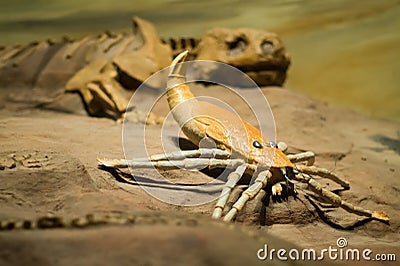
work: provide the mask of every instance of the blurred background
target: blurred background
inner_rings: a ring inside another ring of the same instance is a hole
[[[0,45],[20,44],[49,39],[60,40],[62,36],[81,37],[88,34],[98,34],[107,30],[117,32],[130,32],[132,15],[136,15],[155,24],[161,37],[200,37],[203,32],[213,27],[249,27],[274,31],[281,37],[293,59],[285,86],[292,90],[299,91],[313,98],[343,106],[372,115],[400,120],[400,0],[323,0],[246,0],[212,0],[195,1],[181,0],[152,0],[140,1],[116,0],[0,0]]]

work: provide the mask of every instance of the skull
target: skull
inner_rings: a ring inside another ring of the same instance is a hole
[[[235,30],[223,28],[216,28],[207,32],[203,35],[199,44],[195,51],[197,55],[195,59],[206,60],[212,60],[222,62],[233,66],[241,70],[254,80],[258,85],[262,86],[275,85],[280,86],[284,83],[286,76],[286,72],[290,63],[290,57],[285,48],[282,42],[275,33],[259,30],[247,28],[240,28]],[[229,77],[231,84],[240,85],[240,80],[232,80],[233,77]],[[209,79],[214,70],[208,70]]]

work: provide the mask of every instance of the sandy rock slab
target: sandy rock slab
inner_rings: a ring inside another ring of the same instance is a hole
[[[281,243],[275,238],[284,239],[294,246],[322,249],[334,244],[339,237],[345,237],[352,248],[371,248],[376,252],[398,252],[400,221],[400,183],[397,177],[400,170],[398,122],[370,117],[315,101],[288,90],[265,88],[263,92],[272,106],[277,127],[277,138],[286,142],[293,151],[313,150],[317,153],[316,164],[333,170],[351,182],[350,190],[337,192],[346,200],[364,208],[386,211],[391,219],[390,224],[385,224],[374,221],[363,223],[351,230],[340,230],[325,223],[315,212],[315,208],[307,203],[305,198],[300,200],[290,197],[288,201],[270,201],[270,205],[248,204],[248,213],[240,217],[233,227],[209,222],[214,202],[185,208],[164,203],[149,195],[132,179],[130,183],[123,183],[109,172],[99,169],[96,162],[96,157],[123,158],[122,135],[122,125],[109,120],[42,110],[23,109],[18,112],[6,109],[0,110],[0,161],[2,166],[0,172],[0,219],[34,219],[49,213],[69,219],[86,217],[90,214],[131,214],[141,211],[151,216],[160,211],[183,216],[182,220],[206,220],[206,222],[175,224],[173,218],[156,219],[154,223],[147,222],[116,226],[110,224],[81,228],[69,227],[45,230],[13,230],[0,232],[0,265],[26,264],[32,265],[110,265],[162,265],[175,264],[186,265],[257,264],[256,252],[266,244],[279,248]],[[168,173],[169,180],[182,181],[183,177],[199,182],[213,177],[200,172],[173,171]],[[155,125],[148,128],[147,142],[151,153],[161,152],[160,137],[161,127]],[[327,215],[339,223],[352,223],[360,218],[333,208]],[[231,106],[241,108],[241,101],[224,94],[210,86],[201,90],[220,98],[224,96]],[[139,124],[133,126],[129,134],[135,140],[143,128]],[[253,108],[257,110],[265,110],[265,103],[261,98]],[[322,180],[324,186],[335,190],[333,182]],[[139,175],[148,178],[150,173],[144,169],[140,169]],[[252,123],[250,112],[244,112],[242,117]],[[138,149],[141,139],[131,144],[130,149]],[[261,215],[266,216],[266,226],[260,226]],[[261,265],[276,263],[280,261],[261,261]],[[394,265],[388,262],[383,265]]]
[[[58,212],[64,209],[68,201],[75,205],[77,204],[70,199],[83,194],[97,191],[96,187],[85,167],[79,160],[70,156],[57,152],[50,151],[46,152],[44,151],[27,150],[23,151],[12,151],[0,153],[0,161],[4,166],[0,172],[0,204],[1,208],[0,215],[1,218],[26,218],[32,215]]]
[[[36,231],[23,231],[0,233],[0,265],[151,265],[266,265],[285,265],[285,261],[273,260],[258,260],[257,253],[268,242],[270,248],[285,248],[289,250],[296,246],[272,236],[265,235],[261,238],[257,236],[255,231],[244,230],[238,226],[226,225],[201,218],[170,214],[166,216],[159,216],[148,213],[143,216],[147,217],[146,222],[128,226],[101,226],[84,229],[59,229]],[[298,261],[290,265],[315,265],[315,262]],[[328,261],[327,265],[332,265]]]

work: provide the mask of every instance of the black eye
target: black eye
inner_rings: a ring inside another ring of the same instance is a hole
[[[253,145],[255,148],[259,148],[259,149],[263,148],[263,145],[258,142],[259,141],[255,141],[254,140]]]
[[[278,146],[274,141],[270,141],[266,143],[268,144],[268,145],[273,148],[278,148]]]

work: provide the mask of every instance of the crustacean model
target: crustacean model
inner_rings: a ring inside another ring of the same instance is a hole
[[[385,222],[389,221],[387,214],[380,211],[372,211],[357,207],[346,201],[336,194],[324,188],[312,177],[315,175],[327,178],[339,184],[345,189],[349,189],[350,183],[329,170],[313,166],[315,154],[311,151],[290,155],[284,153],[283,145],[279,145],[265,138],[258,129],[234,114],[213,104],[196,99],[185,82],[185,75],[182,70],[181,64],[187,56],[187,50],[178,55],[172,63],[168,77],[166,92],[169,105],[174,118],[187,138],[198,147],[201,141],[207,138],[213,140],[217,148],[182,151],[174,153],[153,155],[148,158],[134,160],[122,159],[112,159],[98,158],[99,165],[104,167],[119,168],[154,168],[166,170],[181,168],[187,169],[210,168],[226,168],[231,169],[216,205],[212,215],[214,219],[219,219],[222,215],[231,191],[237,184],[244,174],[255,175],[254,182],[249,184],[247,188],[223,218],[226,222],[234,220],[237,214],[241,211],[248,201],[252,199],[263,189],[271,189],[273,195],[280,195],[282,191],[282,183],[289,184],[285,187],[295,192],[294,182],[306,183],[311,191],[324,201],[352,213]]]

